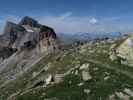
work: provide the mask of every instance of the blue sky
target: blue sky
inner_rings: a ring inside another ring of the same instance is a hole
[[[133,31],[133,8],[132,3],[133,5],[133,0],[0,0],[0,25],[2,30],[4,23],[8,20],[18,22],[23,16],[27,16],[27,15],[37,19],[40,23],[48,25],[52,27],[57,31],[55,32],[66,32],[70,33],[75,32],[104,32],[102,31],[108,32],[115,31],[128,32]]]

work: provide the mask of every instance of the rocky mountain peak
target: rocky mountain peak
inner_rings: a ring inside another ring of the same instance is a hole
[[[32,18],[28,16],[26,16],[23,18],[22,19],[19,23],[19,25],[28,25],[32,27],[37,27],[41,26],[37,23],[39,22],[37,21]]]
[[[18,50],[27,49],[31,48],[30,49],[38,48],[42,50],[40,51],[46,51],[46,50],[50,51],[52,48],[52,51],[58,47],[58,44],[56,43],[57,37],[56,33],[55,33],[53,28],[52,30],[52,28],[45,25],[42,25],[40,24],[35,20],[30,17],[27,16],[23,18],[22,19],[18,24],[11,22],[7,22],[5,26],[4,31],[2,35],[0,35],[0,47],[2,48],[7,48]],[[50,50],[47,49],[49,48]],[[1,49],[3,50],[5,49]]]

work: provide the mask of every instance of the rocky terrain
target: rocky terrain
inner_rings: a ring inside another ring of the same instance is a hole
[[[1,57],[0,70],[0,100],[133,100],[133,69],[132,65],[133,55],[132,51],[133,47],[132,42],[132,36],[123,35],[122,37],[97,39],[86,42],[76,42],[70,45],[66,45],[59,39],[57,35],[52,28],[40,24],[35,20],[29,17],[24,17],[17,25],[11,22],[7,22],[3,35],[1,35],[0,44],[0,53]]]

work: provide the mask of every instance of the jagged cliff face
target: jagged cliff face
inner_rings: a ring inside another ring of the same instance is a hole
[[[12,45],[18,37],[19,35],[23,36],[23,34],[27,31],[21,26],[11,22],[7,22],[5,26],[3,34],[0,36],[1,40],[0,38],[0,46],[3,47],[8,47]]]
[[[56,42],[57,38],[56,34],[53,29],[47,26],[39,24],[37,21],[31,18],[26,16],[26,17],[23,18],[19,23],[20,24],[16,24],[11,22],[7,22],[3,33],[0,37],[0,48],[9,48],[13,51],[12,54],[13,52],[14,54],[14,51],[17,51],[25,49],[31,49],[36,48],[38,51],[39,52],[47,51],[50,47],[51,50],[49,51],[55,51],[53,50],[58,49],[57,43]],[[2,51],[4,49],[0,50]],[[11,55],[10,53],[9,57]]]
[[[9,80],[13,80],[17,77],[22,75],[29,70],[38,62],[44,57],[50,53],[55,53],[59,51],[59,40],[56,34],[53,29],[47,26],[38,24],[38,22],[33,19],[29,17],[25,17],[19,22],[21,23],[17,24],[11,22],[7,22],[3,33],[0,37],[0,78],[0,83],[3,82],[8,82]]]

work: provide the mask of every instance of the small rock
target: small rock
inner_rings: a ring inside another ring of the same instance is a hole
[[[33,78],[37,76],[39,74],[37,72],[33,72],[32,75]]]
[[[49,85],[52,79],[52,75],[47,75],[49,76],[45,79],[46,85]]]
[[[84,89],[84,93],[89,94],[91,92],[90,89]]]
[[[117,92],[115,93],[120,99],[125,100],[129,100],[129,96],[125,94],[124,94],[121,92]]]
[[[84,85],[84,83],[79,83],[78,86],[80,86]]]
[[[125,88],[124,91],[126,93],[132,97],[133,97],[133,91],[129,89]]]
[[[105,72],[106,75],[110,75],[110,73],[109,72]]]
[[[88,62],[87,64],[83,64],[80,68],[80,70],[88,69],[90,65]]]
[[[46,94],[47,93],[42,93],[42,96],[45,96]]]
[[[115,95],[113,94],[109,96],[109,100],[115,100]]]
[[[109,79],[111,77],[107,76],[105,77],[104,78],[105,81]]]
[[[74,74],[74,71],[71,71],[71,74]]]
[[[121,60],[121,64],[126,65],[128,65],[128,61],[126,60]]]
[[[75,73],[75,75],[78,75],[78,70],[76,70]]]
[[[54,77],[54,81],[55,83],[59,83],[63,81],[63,76],[65,75],[61,74],[56,74]]]
[[[50,67],[46,66],[42,69],[45,71],[48,71],[48,68]]]
[[[82,79],[85,81],[91,80],[92,78],[92,77],[88,71],[82,71]]]
[[[98,69],[97,67],[92,70],[96,71],[98,70]]]

